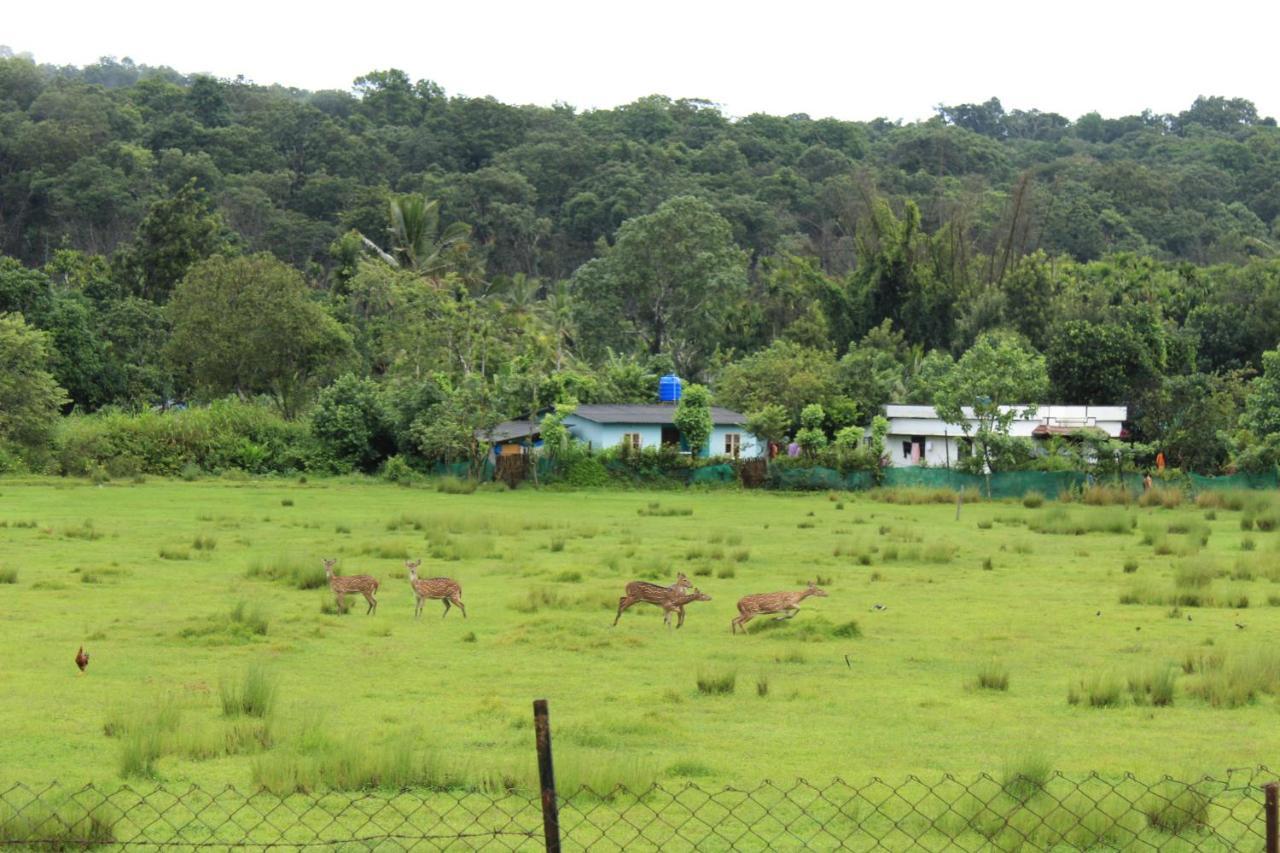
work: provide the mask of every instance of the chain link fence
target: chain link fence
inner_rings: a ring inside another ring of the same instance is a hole
[[[1062,774],[1032,777],[909,777],[899,781],[762,783],[743,787],[711,787],[692,783],[658,784],[643,790],[577,791],[558,797],[560,842],[565,850],[770,850],[1264,850],[1268,841],[1264,788],[1277,777],[1264,767],[1189,780]],[[48,850],[103,849],[544,850],[543,815],[538,791],[381,791],[279,795],[233,788],[208,789],[197,786],[38,787],[16,784],[0,791],[0,848]]]

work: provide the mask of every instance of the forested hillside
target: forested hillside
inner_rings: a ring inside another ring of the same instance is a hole
[[[369,72],[346,91],[311,92],[196,76],[109,59],[85,68],[56,68],[0,53],[0,313],[0,355],[11,379],[0,390],[0,441],[18,449],[40,445],[57,429],[41,412],[146,409],[172,400],[259,399],[312,430],[342,463],[372,469],[392,453],[423,460],[460,454],[474,425],[563,403],[650,399],[657,373],[672,368],[711,387],[719,402],[753,413],[778,404],[794,432],[804,405],[821,404],[825,434],[865,422],[888,400],[934,401],[941,389],[975,388],[997,365],[1031,366],[1005,396],[1131,405],[1134,436],[1182,467],[1207,472],[1273,466],[1280,434],[1280,322],[1280,129],[1244,99],[1202,96],[1178,115],[1068,117],[988,103],[940,106],[934,119],[911,124],[757,115],[732,120],[704,101],[653,96],[612,110],[581,111],[454,96],[395,70]]]

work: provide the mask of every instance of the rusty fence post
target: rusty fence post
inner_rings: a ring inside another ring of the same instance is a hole
[[[556,794],[547,701],[543,699],[533,701],[534,716],[544,830],[545,848],[548,853],[560,853],[561,848],[557,798]]]
[[[1267,853],[1280,853],[1280,782],[1272,782],[1265,786],[1266,849]]]

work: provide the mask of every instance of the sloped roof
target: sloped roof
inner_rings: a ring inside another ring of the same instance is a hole
[[[585,420],[602,423],[672,424],[676,406],[669,404],[590,404],[579,405],[573,414]],[[725,408],[712,406],[710,411],[714,425],[745,425],[745,415]]]
[[[540,434],[541,424],[537,421],[523,420],[501,422],[491,429],[476,430],[475,435],[478,439],[496,442],[501,441],[507,441],[518,438],[534,437]]]

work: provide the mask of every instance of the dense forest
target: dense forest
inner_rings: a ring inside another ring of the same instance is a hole
[[[46,66],[0,48],[0,468],[58,468],[57,454],[89,421],[230,398],[256,405],[317,443],[329,464],[375,470],[393,455],[414,463],[464,456],[474,428],[564,403],[652,400],[658,374],[672,369],[711,388],[717,402],[749,412],[769,434],[837,437],[890,401],[1127,403],[1135,442],[1181,468],[1203,472],[1272,469],[1280,443],[1280,129],[1245,99],[1202,95],[1180,114],[1073,118],[989,102],[939,106],[931,119],[911,124],[755,114],[732,120],[707,101],[653,96],[610,110],[508,105],[489,98],[450,97],[439,85],[390,69],[360,76],[349,91],[308,91],[199,76],[107,58],[85,68]]]

